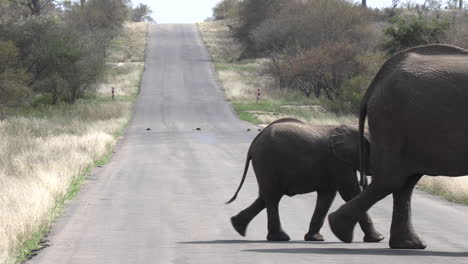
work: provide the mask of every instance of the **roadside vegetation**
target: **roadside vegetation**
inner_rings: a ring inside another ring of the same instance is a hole
[[[362,96],[382,64],[391,56],[400,51],[418,45],[437,43],[453,44],[468,49],[468,12],[459,0],[449,1],[430,0],[422,1],[389,1],[389,6],[382,10],[366,8],[354,1],[338,0],[291,1],[287,0],[223,0],[213,10],[213,17],[198,25],[202,36],[211,54],[220,81],[228,98],[241,119],[257,124],[265,125],[281,117],[295,117],[310,123],[327,124],[345,124],[357,125],[357,115]],[[442,196],[452,201],[468,204],[468,178],[425,177],[420,181],[419,188]],[[260,100],[256,102],[258,89],[260,89]]]
[[[17,1],[0,0],[0,99],[0,214],[0,263],[5,264],[21,262],[27,260],[35,250],[41,247],[41,240],[47,233],[53,221],[60,213],[65,203],[77,193],[81,185],[94,167],[106,163],[110,158],[114,146],[131,116],[132,105],[139,90],[140,79],[144,69],[144,54],[146,46],[147,19],[150,9],[145,9],[146,14],[134,14],[140,6],[134,9],[129,1],[114,0],[60,1],[41,1],[37,0]],[[115,100],[112,99],[112,87],[115,87]]]

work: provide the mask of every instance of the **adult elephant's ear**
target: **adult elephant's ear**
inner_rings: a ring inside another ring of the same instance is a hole
[[[329,147],[332,154],[338,159],[344,162],[350,166],[355,169],[359,169],[359,134],[357,129],[350,127],[346,125],[340,125],[332,130],[330,134],[329,143]]]

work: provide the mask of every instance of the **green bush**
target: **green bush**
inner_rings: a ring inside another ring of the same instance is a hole
[[[345,113],[351,113],[358,114],[360,109],[360,103],[366,89],[370,81],[365,76],[359,75],[347,80],[343,84],[341,88],[340,93],[337,99],[337,103],[341,108],[338,112]]]
[[[2,62],[0,65],[0,112],[2,112],[8,107],[13,107],[19,105],[20,103],[24,103],[25,99],[30,95],[30,90],[27,85],[30,80],[30,77],[22,67],[19,60],[19,51],[12,41],[0,41],[0,61]]]
[[[239,19],[240,0],[223,0],[217,4],[213,9],[213,17],[215,20],[232,19]]]
[[[16,13],[18,4],[12,2],[0,6],[20,16],[15,18],[8,16],[0,21],[0,41],[11,41],[17,49],[17,62],[21,69],[27,69],[28,81],[26,85],[37,94],[50,98],[53,105],[61,101],[71,103],[82,97],[90,85],[96,81],[101,74],[105,64],[106,52],[109,43],[120,31],[123,23],[129,16],[128,0],[90,0],[79,3],[66,0],[60,8],[43,5],[44,9],[39,12],[34,13],[24,12]],[[5,97],[7,91],[3,88],[4,92],[0,96]],[[18,87],[10,82],[9,86]]]
[[[152,12],[153,12],[148,5],[146,5],[141,3],[136,7],[131,9],[131,17],[132,21],[137,22],[154,22],[153,18],[151,16]]]
[[[240,2],[239,11],[239,17],[240,27],[236,31],[236,36],[239,40],[247,45],[247,49],[253,48],[251,44],[252,44],[250,37],[251,33],[265,20],[273,15],[280,7],[280,3],[286,0],[245,0]]]
[[[390,39],[384,44],[384,46],[390,56],[402,50],[415,46],[434,43],[442,43],[447,37],[449,31],[453,25],[453,21],[444,18],[434,19],[429,19],[421,17],[411,17],[407,18],[399,17],[395,17],[389,20],[392,25],[384,30],[384,34]]]
[[[241,22],[243,22],[241,29],[245,29],[243,37],[248,37],[252,48],[257,55],[261,55],[268,54],[272,52],[285,51],[289,54],[297,53],[298,51],[305,50],[325,44],[344,41],[351,42],[365,42],[369,37],[369,32],[365,30],[365,24],[370,20],[371,12],[348,1],[342,0],[325,0],[303,1],[275,0],[271,2],[267,8],[260,5],[267,0],[263,0],[249,6],[249,10],[254,10],[262,8],[258,16],[247,14],[245,4],[250,1],[243,2],[243,7],[241,14]]]

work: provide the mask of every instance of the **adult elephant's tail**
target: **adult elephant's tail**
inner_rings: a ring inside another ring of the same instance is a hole
[[[365,142],[364,132],[366,116],[367,114],[367,100],[366,96],[365,96],[361,103],[359,118],[359,137],[360,142],[359,147],[360,169],[360,184],[364,190],[367,187],[368,183],[366,175],[366,162],[368,153],[366,153]]]
[[[228,204],[232,202],[236,199],[239,192],[242,187],[246,177],[248,171],[249,165],[251,158],[251,154],[249,149],[246,160],[245,167],[242,179],[238,188],[234,195],[226,204]]]

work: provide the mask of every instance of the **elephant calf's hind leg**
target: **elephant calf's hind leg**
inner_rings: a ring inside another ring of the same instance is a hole
[[[248,207],[240,212],[235,216],[231,217],[231,222],[234,228],[240,235],[245,236],[247,227],[253,218],[265,208],[265,203],[263,199],[259,197]]]

